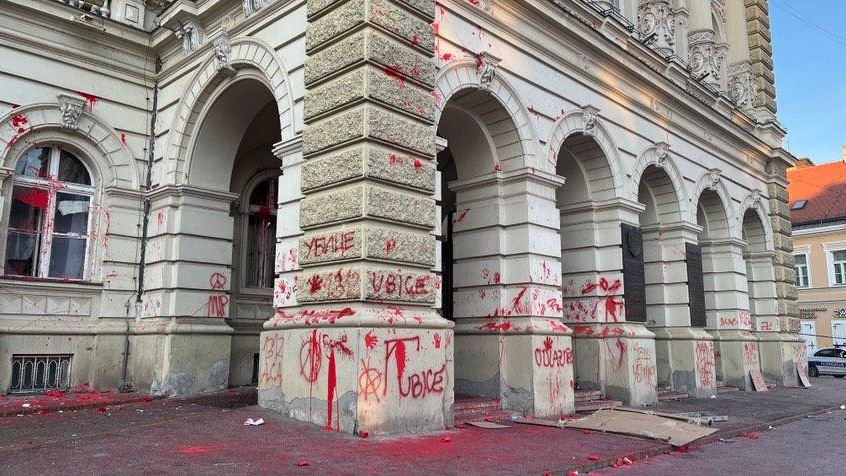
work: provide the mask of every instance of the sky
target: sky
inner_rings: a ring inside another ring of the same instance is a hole
[[[809,157],[817,164],[842,159],[841,147],[846,143],[846,27],[846,0],[769,0],[776,84],[778,120],[786,126],[788,133],[783,146],[797,157]]]

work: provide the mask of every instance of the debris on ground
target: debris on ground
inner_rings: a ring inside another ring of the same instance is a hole
[[[262,417],[254,420],[253,418],[248,418],[244,421],[243,425],[246,426],[259,426],[264,424],[265,423]]]
[[[447,443],[452,441],[452,437],[450,436],[443,436],[441,439],[442,442]]]
[[[358,433],[359,437],[364,439],[368,438],[369,434],[369,432],[365,431],[359,431]]]
[[[587,459],[591,461],[595,461],[599,460],[599,455],[596,453],[589,455]]]
[[[303,467],[311,465],[310,464],[307,460],[303,459],[299,461],[298,460],[297,466]]]
[[[466,424],[476,427],[486,429],[501,429],[510,428],[510,426],[496,423],[489,421],[470,421]]]
[[[686,422],[679,419],[632,409],[606,409],[597,411],[588,417],[565,423],[565,428],[585,429],[620,434],[644,438],[670,444],[676,447],[680,447],[719,431],[715,428],[706,427]]]
[[[719,438],[719,441],[726,443],[733,443],[734,441],[734,439],[732,438]]]

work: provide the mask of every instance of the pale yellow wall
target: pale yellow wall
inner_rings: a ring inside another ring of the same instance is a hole
[[[817,233],[808,235],[794,234],[794,254],[808,252],[809,260],[810,288],[798,288],[798,301],[800,309],[817,309],[812,313],[816,316],[814,320],[816,324],[816,334],[827,336],[832,334],[831,322],[834,317],[835,310],[846,308],[846,286],[832,286],[829,280],[829,266],[827,256],[826,245],[831,245],[835,243],[846,243],[846,229],[833,232]],[[817,342],[818,348],[833,345],[833,340],[828,337],[818,337]]]

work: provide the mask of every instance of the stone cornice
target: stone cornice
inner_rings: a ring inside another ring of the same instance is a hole
[[[182,199],[190,197],[223,202],[230,202],[239,198],[238,193],[216,191],[187,185],[163,185],[151,191],[147,194],[149,199],[153,201],[160,200],[170,197]]]

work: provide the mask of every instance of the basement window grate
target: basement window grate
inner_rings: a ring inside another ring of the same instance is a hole
[[[40,393],[47,390],[57,389],[63,391],[68,389],[70,381],[70,372],[72,355],[13,355],[11,365],[11,384],[9,393]]]

